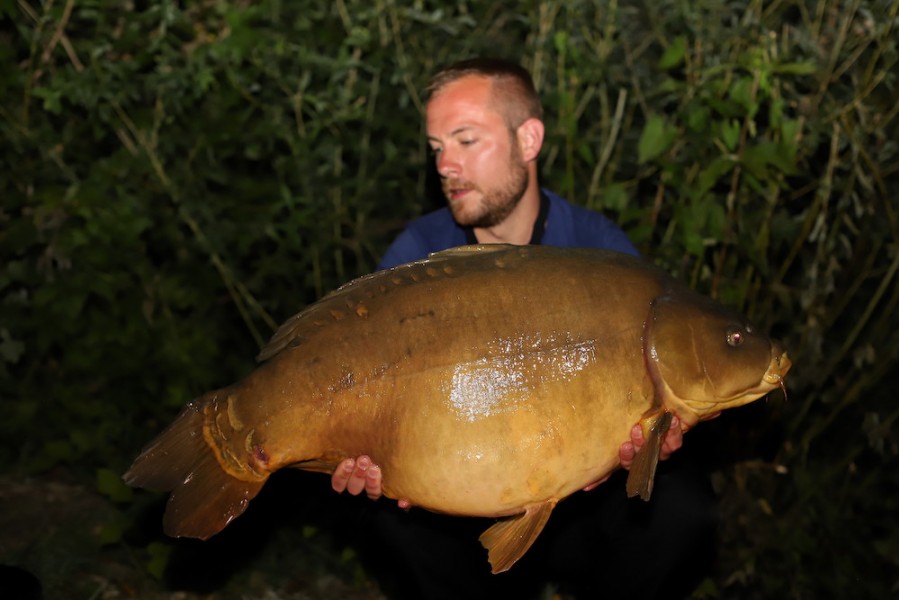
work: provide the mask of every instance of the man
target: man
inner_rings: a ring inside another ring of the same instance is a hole
[[[712,528],[712,496],[703,475],[682,460],[677,468],[660,468],[652,501],[627,500],[620,476],[598,490],[595,483],[559,505],[534,547],[507,573],[492,575],[476,537],[490,522],[407,511],[409,503],[401,498],[397,507],[376,503],[365,519],[399,576],[393,591],[402,598],[461,598],[524,597],[538,593],[543,580],[558,581],[562,589],[583,596],[650,598],[665,592],[669,598],[685,591],[676,587],[676,576],[697,562],[696,551],[709,545]],[[541,104],[528,71],[514,64],[493,59],[470,59],[441,70],[430,83],[426,115],[427,134],[448,206],[413,221],[389,248],[378,268],[387,268],[427,256],[432,252],[469,243],[545,244],[563,246],[606,248],[633,254],[638,253],[622,231],[603,216],[573,205],[538,185],[537,159],[544,137]],[[345,460],[332,475],[332,488],[377,499],[381,496],[381,470],[366,456]],[[644,440],[638,424],[620,448],[621,465],[628,469]],[[676,416],[662,449],[663,460],[682,445],[682,430]]]

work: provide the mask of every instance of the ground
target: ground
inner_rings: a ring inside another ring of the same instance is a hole
[[[301,525],[295,533],[296,545],[287,549],[286,534],[250,519],[245,528],[263,529],[256,536],[226,536],[206,542],[171,540],[138,531],[128,520],[132,514],[87,485],[51,478],[13,480],[5,477],[0,480],[0,587],[8,600],[39,598],[30,592],[38,582],[45,599],[67,600],[137,598],[151,600],[229,600],[233,599],[288,600],[384,600],[375,583],[367,578],[350,550],[337,547],[312,525]],[[146,511],[148,520],[160,516],[155,498]]]

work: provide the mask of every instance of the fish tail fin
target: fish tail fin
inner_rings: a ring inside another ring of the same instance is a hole
[[[131,486],[171,492],[163,521],[164,533],[173,537],[191,537],[205,540],[222,530],[233,519],[243,513],[251,499],[259,492],[266,478],[250,481],[239,479],[224,470],[215,453],[206,441],[203,433],[204,419],[202,399],[188,405],[178,416],[175,421],[143,450],[123,477],[124,481]]]

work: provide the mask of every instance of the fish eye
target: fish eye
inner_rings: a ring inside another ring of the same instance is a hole
[[[728,331],[726,338],[728,345],[732,347],[736,347],[742,344],[745,337],[743,331],[737,328],[733,328]]]

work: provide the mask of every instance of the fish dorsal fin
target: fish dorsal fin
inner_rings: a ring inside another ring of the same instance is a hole
[[[258,362],[263,362],[273,357],[286,348],[303,343],[308,334],[315,332],[320,326],[343,318],[354,313],[361,318],[368,312],[358,294],[354,297],[353,292],[376,282],[386,272],[382,271],[360,277],[328,293],[316,302],[311,304],[282,323],[256,357]]]
[[[513,244],[494,243],[492,244],[473,244],[455,247],[445,250],[432,253],[428,255],[428,260],[468,255],[474,253],[485,253],[505,251],[515,248],[521,247]]]
[[[354,305],[359,311],[355,314],[362,316],[367,310],[362,299],[373,289],[395,277],[402,277],[411,272],[410,281],[418,281],[414,273],[420,273],[434,263],[440,263],[444,260],[467,256],[477,253],[496,253],[522,247],[509,244],[474,244],[432,253],[426,258],[360,277],[341,286],[286,320],[276,331],[257,356],[257,361],[263,362],[273,357],[289,346],[302,344],[309,333],[314,332],[317,328],[316,323],[328,323],[337,318],[335,315],[352,314]]]
[[[472,244],[432,253],[427,258],[372,273],[353,280],[341,286],[286,320],[277,330],[256,357],[260,363],[272,358],[286,348],[304,343],[306,339],[318,329],[318,324],[327,324],[346,315],[355,314],[361,318],[368,313],[367,299],[380,288],[391,287],[404,280],[410,283],[418,282],[421,277],[432,277],[429,267],[447,260],[462,258],[476,254],[498,253],[517,249],[521,251],[523,247],[510,244]]]
[[[523,514],[500,521],[489,528],[478,539],[488,552],[488,558],[494,574],[506,571],[519,559],[525,554],[541,532],[557,502],[553,500],[529,506]]]
[[[672,413],[662,409],[651,409],[640,421],[645,442],[643,446],[637,454],[631,468],[627,479],[626,488],[628,497],[638,496],[647,501],[649,500],[652,492],[654,478],[663,442],[672,420]]]

